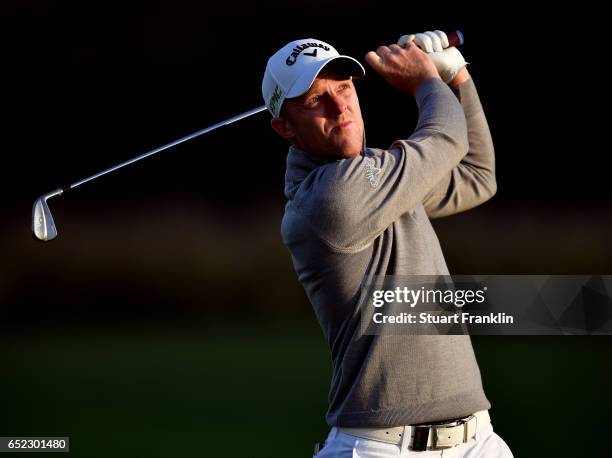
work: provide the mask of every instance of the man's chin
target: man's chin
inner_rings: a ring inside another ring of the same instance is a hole
[[[348,159],[353,158],[359,155],[363,148],[361,142],[353,141],[345,141],[347,142],[342,142],[336,145],[333,152],[337,158],[343,158]]]
[[[339,149],[339,153],[340,157],[348,159],[354,158],[360,154],[362,150],[362,145],[354,144],[350,145],[347,145]]]

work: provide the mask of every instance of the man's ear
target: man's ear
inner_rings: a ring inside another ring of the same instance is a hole
[[[293,143],[295,136],[295,132],[290,122],[286,118],[280,117],[271,119],[271,126],[274,131],[280,136]]]

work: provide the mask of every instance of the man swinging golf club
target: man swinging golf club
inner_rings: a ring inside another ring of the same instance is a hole
[[[271,128],[291,143],[287,159],[285,194],[288,200],[282,223],[282,237],[292,256],[294,267],[319,320],[332,354],[333,372],[326,419],[332,430],[316,457],[440,456],[449,452],[462,457],[512,457],[506,443],[493,431],[488,412],[491,406],[483,391],[480,373],[468,335],[416,335],[408,336],[364,335],[359,325],[357,298],[363,279],[369,275],[449,275],[442,251],[429,220],[467,210],[488,200],[496,191],[493,144],[478,96],[461,53],[449,44],[447,35],[439,31],[401,37],[400,43],[381,47],[365,56],[366,62],[396,89],[414,95],[419,111],[418,125],[411,137],[396,141],[387,150],[366,147],[363,121],[353,80],[366,74],[358,60],[339,54],[331,45],[316,39],[297,40],[286,45],[269,59],[261,86],[266,105],[273,116]]]

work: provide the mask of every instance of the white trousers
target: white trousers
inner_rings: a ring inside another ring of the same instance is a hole
[[[475,435],[469,442],[449,449],[424,451],[402,450],[400,445],[395,445],[367,439],[360,438],[339,432],[334,426],[327,437],[325,447],[314,456],[318,458],[381,458],[398,457],[427,458],[438,457],[471,458],[513,458],[513,455],[505,441],[493,431],[492,425],[489,424]]]

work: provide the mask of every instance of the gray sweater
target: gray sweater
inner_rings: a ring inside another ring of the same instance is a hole
[[[289,149],[285,186],[287,202],[282,224],[283,241],[290,251],[295,269],[314,309],[331,351],[333,371],[326,422],[331,426],[360,427],[389,427],[462,417],[491,406],[482,389],[481,377],[469,336],[453,335],[446,336],[364,335],[360,331],[358,299],[361,283],[368,275],[447,275],[448,271],[440,245],[429,219],[453,214],[473,207],[489,199],[496,191],[493,147],[487,123],[473,81],[469,80],[453,91],[438,79],[423,84],[415,96],[419,111],[418,123],[412,137],[394,142],[388,150],[369,148],[353,159],[323,160],[312,157],[294,147]]]

